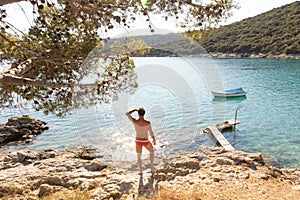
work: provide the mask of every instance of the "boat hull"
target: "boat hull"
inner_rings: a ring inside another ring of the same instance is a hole
[[[232,93],[220,92],[212,91],[213,96],[216,97],[234,97],[245,96],[246,94],[246,92],[231,94]]]
[[[220,91],[212,91],[213,96],[216,97],[236,97],[245,96],[247,92],[244,90],[242,89],[244,88],[237,88],[228,90]]]

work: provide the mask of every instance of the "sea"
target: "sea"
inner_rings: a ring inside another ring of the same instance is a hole
[[[101,104],[85,108],[74,109],[63,118],[50,113],[46,115],[41,111],[35,111],[28,105],[22,105],[11,108],[5,108],[0,111],[0,124],[6,123],[8,118],[24,114],[28,114],[43,121],[47,121],[50,128],[27,144],[10,144],[2,146],[0,151],[29,150],[39,150],[50,149],[59,150],[87,146],[95,148],[100,157],[111,160],[132,160],[136,159],[134,138],[135,134],[132,124],[124,114],[129,110],[142,107],[146,110],[146,119],[151,121],[152,127],[157,139],[155,147],[156,156],[167,157],[182,151],[194,151],[202,145],[212,146],[216,143],[207,135],[201,133],[205,127],[236,118],[240,121],[235,130],[229,130],[223,133],[235,149],[250,152],[260,152],[265,156],[273,159],[279,167],[300,167],[300,103],[299,99],[300,89],[300,60],[286,59],[269,59],[265,58],[255,59],[250,58],[234,59],[187,57],[140,57],[131,59],[135,61],[138,86],[132,94],[120,93],[117,100],[105,104]],[[243,97],[225,98],[213,98],[211,90],[221,91],[240,87],[247,91],[247,95]],[[145,150],[144,157],[148,156]],[[136,113],[132,115],[137,118]]]

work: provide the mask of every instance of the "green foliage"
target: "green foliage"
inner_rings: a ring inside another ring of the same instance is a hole
[[[137,40],[133,37],[128,37],[130,38],[120,38],[114,41],[115,42],[111,45],[110,46],[110,52],[114,54],[115,55],[135,55],[133,54],[143,55],[149,52],[149,48],[143,40]]]
[[[198,4],[191,1],[174,0],[168,1],[163,0],[151,1],[141,6],[140,1],[92,0],[61,0],[55,1],[31,0],[35,22],[27,33],[23,33],[7,21],[8,15],[5,6],[0,6],[0,60],[12,62],[11,69],[5,73],[0,73],[0,92],[1,96],[0,103],[2,107],[25,103],[31,103],[36,110],[42,110],[46,114],[51,112],[61,116],[65,114],[73,107],[85,107],[100,102],[108,102],[117,98],[117,94],[121,91],[132,92],[137,87],[133,61],[128,57],[132,55],[140,55],[148,52],[149,48],[142,41],[134,40],[124,43],[116,43],[111,47],[115,50],[109,50],[110,54],[106,55],[103,51],[98,51],[107,40],[100,36],[107,35],[108,30],[121,26],[130,29],[130,24],[135,21],[137,16],[144,16],[148,28],[153,31],[153,25],[149,14],[161,14],[166,20],[170,17],[176,17],[179,24],[193,29],[211,26],[220,21],[223,17],[228,16],[233,5],[231,0],[212,0],[207,4],[202,3]],[[85,85],[80,82],[90,73],[96,76],[91,83]],[[41,86],[29,85],[35,81],[46,83]],[[11,82],[23,79],[24,80],[15,84]],[[1,5],[15,2],[6,1]],[[9,85],[5,78],[10,80]],[[164,49],[164,53],[169,51]],[[60,87],[50,87],[56,85]]]
[[[19,51],[20,46],[21,48],[21,43],[14,43],[19,39],[14,36],[5,32],[6,31],[0,30],[0,61],[5,60],[11,58],[15,58],[22,57],[23,53],[24,52]]]
[[[229,25],[220,27],[206,36],[201,40],[201,44],[207,51],[212,52],[235,53],[267,53],[280,54],[284,53],[289,54],[300,54],[300,2],[298,1],[293,3],[270,11],[251,18],[246,19]]]
[[[152,48],[148,54],[141,56],[165,56],[184,55],[190,55],[202,53],[205,53],[205,50],[210,53],[220,52],[223,53],[235,53],[249,55],[253,53],[257,54],[261,53],[282,54],[300,54],[300,3],[299,1],[273,10],[248,19],[218,28],[214,28],[198,31],[188,31],[183,34],[186,35],[191,39],[185,38],[179,34],[154,35],[144,36],[137,36],[136,39],[144,40],[146,44],[151,45]]]

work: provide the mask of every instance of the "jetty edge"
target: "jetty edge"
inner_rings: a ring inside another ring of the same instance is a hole
[[[218,144],[222,146],[225,150],[234,150],[234,148],[223,135],[221,132],[227,130],[231,129],[231,130],[236,128],[236,125],[240,123],[241,122],[235,119],[231,119],[217,124],[214,126],[209,126],[205,129],[200,132],[200,135],[207,134],[209,134],[210,138]]]

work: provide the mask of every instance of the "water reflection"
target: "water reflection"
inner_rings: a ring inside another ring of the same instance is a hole
[[[229,101],[234,102],[240,102],[247,99],[247,97],[245,96],[240,96],[236,97],[225,97],[227,98],[221,97],[217,97],[213,98],[213,102],[225,102]]]

